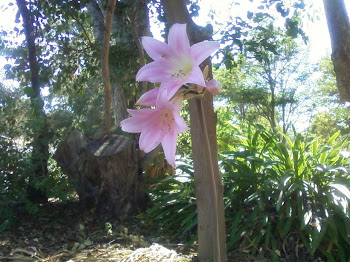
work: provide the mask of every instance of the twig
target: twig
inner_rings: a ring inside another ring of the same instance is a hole
[[[89,37],[88,33],[87,32],[84,27],[84,25],[78,20],[80,19],[78,19],[72,15],[72,17],[81,27],[87,39],[90,44],[90,48],[91,46],[95,46],[94,45]]]

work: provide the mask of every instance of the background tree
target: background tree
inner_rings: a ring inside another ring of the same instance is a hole
[[[246,58],[241,60],[239,64],[229,72],[222,69],[217,70],[218,78],[223,82],[223,96],[228,98],[232,105],[240,120],[247,121],[251,123],[259,121],[267,121],[273,131],[280,128],[285,134],[293,123],[298,109],[298,100],[303,87],[306,88],[307,81],[311,73],[306,65],[305,57],[294,40],[287,36],[277,29],[275,29],[271,23],[265,27],[259,27],[253,35],[252,40],[254,44],[254,52],[247,52]],[[266,47],[276,45],[272,51]],[[247,51],[252,47],[247,46]]]
[[[312,93],[313,98],[313,102],[316,106],[310,128],[309,132],[312,137],[321,137],[323,142],[327,141],[336,131],[340,131],[343,136],[348,135],[350,126],[349,119],[349,108],[344,104],[340,102],[335,73],[332,60],[328,57],[323,57],[319,62],[318,72],[321,73],[316,82],[315,89]]]
[[[344,101],[350,101],[350,88],[349,86],[350,80],[350,22],[349,17],[347,13],[345,5],[344,0],[324,0],[324,5],[327,21],[330,36],[331,40],[332,50],[332,59],[336,76],[337,84],[341,100]]]
[[[42,81],[40,78],[40,66],[38,61],[36,43],[36,35],[34,31],[34,19],[35,15],[28,10],[33,10],[33,6],[28,8],[26,0],[17,0],[17,5],[23,20],[23,26],[26,39],[27,52],[30,74],[30,87],[27,94],[30,96],[32,113],[32,119],[29,120],[32,122],[33,141],[32,146],[32,171],[30,171],[28,189],[29,198],[35,202],[46,201],[45,192],[38,186],[47,175],[47,164],[49,156],[48,147],[50,136],[46,115],[44,111],[44,103],[40,93]]]
[[[176,177],[163,180],[168,191],[154,191],[148,195],[159,203],[152,202],[151,212],[156,213],[149,221],[165,233],[180,234],[181,240],[196,239],[197,214],[202,212],[199,220],[200,238],[199,258],[212,257],[218,249],[225,260],[225,240],[222,233],[224,223],[228,229],[226,240],[231,251],[243,250],[253,256],[259,252],[268,259],[289,259],[288,255],[295,250],[309,259],[314,255],[329,259],[336,257],[347,259],[344,251],[349,243],[344,225],[348,224],[348,211],[334,196],[346,199],[348,183],[348,159],[341,153],[349,147],[345,140],[349,127],[348,109],[337,102],[334,73],[329,59],[321,68],[322,74],[318,85],[308,86],[307,93],[312,87],[314,100],[301,95],[298,89],[309,77],[298,55],[301,42],[294,39],[300,36],[305,40],[305,35],[301,29],[304,1],[269,0],[254,2],[256,9],[226,20],[220,27],[215,37],[220,37],[222,48],[216,57],[219,63],[214,72],[223,84],[223,93],[213,101],[212,95],[204,95],[205,127],[199,125],[201,105],[192,100],[184,114],[191,115],[193,150],[188,147],[191,143],[189,134],[182,135],[180,151],[184,163],[177,170],[190,177],[188,183],[179,182]],[[0,165],[1,192],[0,209],[0,231],[8,226],[7,219],[16,203],[25,203],[29,210],[37,210],[26,197],[26,190],[31,170],[33,136],[40,133],[42,115],[50,129],[49,152],[53,153],[58,148],[64,148],[56,156],[78,193],[82,204],[89,204],[106,219],[110,216],[129,217],[146,208],[147,196],[142,190],[144,176],[162,177],[172,173],[158,149],[148,156],[138,151],[137,136],[124,136],[119,127],[119,122],[127,116],[126,108],[133,108],[137,97],[151,87],[135,82],[135,73],[147,62],[139,38],[150,33],[150,16],[157,21],[157,27],[166,29],[160,33],[164,36],[173,22],[187,22],[192,43],[211,38],[211,27],[197,27],[191,19],[198,13],[201,1],[109,1],[115,3],[111,33],[105,34],[108,1],[89,0],[75,1],[26,1],[26,4],[31,14],[38,63],[40,67],[40,100],[31,99],[32,93],[29,87],[31,72],[28,64],[26,43],[15,37],[24,35],[19,12],[14,30],[2,33],[0,41],[1,52],[9,61],[5,68],[6,76],[22,83],[19,88],[11,88],[3,81],[0,92]],[[75,191],[66,185],[66,176],[57,167],[53,157],[49,155],[47,177],[36,181],[34,186],[45,191],[47,196],[63,199]],[[211,182],[206,176],[211,168],[206,167],[212,158],[218,197],[217,206],[221,208],[222,180],[225,184],[225,208],[229,215],[225,218],[212,216],[214,203],[208,204],[205,186]],[[310,109],[312,124],[307,139],[293,131],[290,137],[263,128],[287,131],[296,118],[288,116]],[[102,74],[102,55],[105,66],[103,70],[110,73],[111,105],[103,103],[105,95]],[[211,150],[202,150],[204,129],[208,128]],[[319,206],[312,203],[320,203],[336,216],[322,216]],[[196,188],[194,195],[191,152],[195,159]],[[220,235],[213,238],[213,227],[207,226],[214,221],[218,225]],[[38,117],[34,119],[31,100],[40,102],[36,108]],[[102,48],[104,39],[110,41],[109,52]],[[217,147],[220,147],[220,172],[217,166]],[[195,208],[197,201],[201,203],[198,213]],[[335,140],[340,133],[332,134],[341,130],[341,140]],[[322,228],[314,227],[313,218]],[[219,248],[213,249],[214,242],[219,243]],[[176,221],[183,223],[180,229]],[[287,253],[278,256],[277,251]],[[287,181],[286,175],[293,177]],[[218,119],[216,134],[215,125]]]
[[[146,195],[142,192],[143,182],[141,162],[142,155],[138,151],[135,139],[121,135],[119,130],[119,122],[127,116],[126,105],[127,99],[134,100],[134,94],[141,91],[133,81],[128,82],[137,90],[129,96],[121,90],[123,82],[129,78],[134,78],[136,71],[139,52],[135,52],[138,48],[138,38],[148,30],[148,16],[141,15],[147,4],[143,1],[128,1],[118,2],[113,12],[114,1],[110,1],[105,5],[96,1],[89,1],[87,10],[90,14],[90,22],[93,26],[93,34],[95,38],[92,42],[94,47],[93,52],[94,57],[101,56],[102,78],[104,85],[105,107],[104,126],[98,129],[91,139],[76,131],[66,138],[58,148],[55,157],[64,170],[71,178],[83,203],[90,204],[101,214],[121,217],[122,218],[140,211],[146,207]],[[112,121],[111,106],[113,102],[113,129],[110,128]],[[139,21],[136,26],[131,20]],[[112,20],[116,21],[112,30]],[[113,46],[109,48],[110,39]],[[88,70],[88,66],[81,70]],[[114,60],[108,60],[111,56]],[[87,154],[81,154],[82,150]],[[83,164],[78,163],[83,160]]]

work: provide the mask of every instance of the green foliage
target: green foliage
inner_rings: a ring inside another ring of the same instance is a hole
[[[229,193],[226,203],[233,209],[228,209],[229,218],[232,222],[228,229],[229,235],[228,246],[253,246],[251,251],[253,255],[263,246],[265,250],[282,251],[283,245],[291,247],[297,241],[303,242],[310,256],[316,255],[346,261],[344,252],[349,244],[346,228],[350,221],[348,208],[349,192],[349,160],[340,154],[340,150],[347,146],[345,141],[334,143],[339,131],[323,146],[319,146],[318,139],[306,145],[300,134],[296,134],[293,140],[283,134],[286,143],[279,142],[274,135],[265,132],[258,129],[242,138],[240,151],[229,151],[222,155],[225,172],[223,177],[226,185],[225,191]],[[271,256],[277,258],[275,252],[271,252]],[[236,203],[243,203],[242,207]],[[287,250],[292,253],[296,251]],[[293,235],[293,240],[289,237]]]
[[[260,126],[246,126],[239,129],[246,130],[245,135],[235,135],[235,145],[220,144],[223,150],[226,145],[226,151],[221,152],[220,157],[222,176],[225,188],[224,192],[227,238],[227,245],[230,250],[243,251],[255,256],[259,251],[276,262],[280,259],[305,259],[313,257],[321,257],[330,261],[347,261],[348,257],[346,251],[349,246],[350,223],[348,202],[350,198],[349,184],[350,160],[342,155],[342,151],[349,142],[339,139],[339,132],[335,133],[323,146],[317,139],[307,144],[300,134],[295,134],[293,139],[281,133],[270,133]],[[173,177],[162,180],[150,191],[153,205],[145,215],[155,226],[159,226],[163,232],[193,240],[196,230],[195,217],[196,219],[193,173],[189,163],[179,165],[180,176],[187,174],[185,182],[180,182],[178,177]]]
[[[42,190],[51,198],[55,198],[63,201],[69,198],[74,193],[68,179],[56,165],[51,156],[60,141],[73,129],[81,129],[89,138],[101,127],[104,112],[102,80],[100,74],[101,47],[98,36],[103,36],[103,28],[97,29],[92,16],[93,12],[87,8],[90,1],[53,1],[49,2],[41,1],[27,3],[35,30],[36,48],[36,53],[40,68],[40,88],[44,91],[41,99],[35,98],[30,102],[28,97],[33,97],[34,93],[30,86],[30,71],[27,57],[28,51],[22,38],[18,39],[19,34],[23,35],[22,23],[19,12],[16,18],[16,27],[12,30],[0,32],[1,55],[5,55],[9,62],[4,68],[7,78],[18,81],[19,87],[10,92],[11,88],[1,86],[0,101],[0,113],[2,125],[0,129],[1,147],[0,157],[1,165],[0,173],[1,189],[0,203],[6,205],[6,209],[0,210],[10,210],[12,204],[23,204],[34,212],[36,206],[27,200],[27,189],[28,183],[33,184],[34,188]],[[111,38],[110,61],[110,69],[112,86],[121,85],[125,94],[128,106],[132,107],[141,90],[139,84],[135,82],[134,77],[140,66],[138,49],[135,41],[139,36],[147,34],[148,30],[147,9],[146,5],[133,1],[122,1],[117,5],[114,20],[115,24]],[[47,137],[45,146],[49,145],[50,154],[45,154],[42,163],[48,160],[48,173],[46,177],[34,178],[36,171],[33,163],[43,155],[35,154],[32,149],[42,129],[45,129]],[[44,101],[46,118],[36,113],[43,105]],[[0,214],[0,220],[12,214],[10,212]],[[101,12],[105,11],[106,6],[100,2]],[[193,14],[199,9],[193,5]],[[138,36],[133,37],[134,29]]]
[[[62,171],[60,167],[58,167],[56,161],[50,158],[48,162],[48,175],[44,178],[43,183],[47,196],[55,201],[65,202],[76,198],[76,194],[75,190],[70,182],[68,178]]]
[[[26,115],[27,110],[26,109],[30,104],[25,101],[21,101],[19,98],[20,94],[7,90],[1,86],[0,101],[0,117],[1,121],[0,130],[0,210],[1,208],[0,221],[5,216],[11,213],[9,206],[16,202],[21,202],[25,197],[25,191],[26,183],[24,174],[24,170],[28,163],[28,152],[24,149],[19,148],[18,144],[23,143],[25,147],[27,141],[18,139],[20,137],[28,132],[25,125]]]
[[[339,126],[337,125],[337,121],[336,117],[332,114],[325,112],[316,115],[313,120],[310,129],[310,133],[314,136],[318,137],[320,141],[325,142],[338,130],[339,130]]]
[[[319,62],[318,72],[320,75],[316,81],[316,86],[314,91],[312,94],[313,102],[318,110],[317,114],[313,116],[309,130],[310,136],[313,137],[321,137],[325,143],[330,138],[332,134],[338,130],[341,130],[341,135],[345,136],[349,134],[350,130],[350,113],[348,105],[340,103],[333,64],[330,56],[325,56]]]
[[[149,188],[149,193],[152,199],[152,207],[145,213],[138,216],[141,218],[146,218],[158,232],[169,234],[174,238],[180,239],[187,239],[186,243],[190,245],[197,239],[196,228],[197,224],[196,201],[194,194],[194,182],[192,166],[192,160],[188,158],[181,159],[181,163],[177,168],[177,175],[173,177],[168,177],[164,179],[152,179],[152,182],[157,182]]]
[[[221,42],[226,45],[221,51],[223,58],[222,62],[229,71],[235,68],[240,62],[239,54],[243,53],[249,56],[253,56],[257,61],[262,62],[269,53],[278,54],[278,50],[279,42],[274,31],[278,31],[282,32],[284,38],[291,38],[296,39],[299,35],[306,42],[307,38],[301,27],[302,23],[301,17],[305,7],[304,1],[298,1],[294,3],[281,0],[275,0],[271,1],[257,1],[258,8],[253,11],[248,11],[246,16],[232,17],[223,26],[225,29],[221,31]],[[284,28],[276,26],[284,22]],[[238,7],[241,3],[237,1],[235,3]]]
[[[16,213],[16,208],[23,206],[31,213],[38,211],[38,206],[32,203],[28,198],[28,194],[27,189],[30,178],[33,172],[31,145],[29,138],[36,131],[32,127],[36,127],[41,126],[41,119],[33,117],[32,109],[30,111],[30,100],[23,97],[23,93],[20,88],[6,88],[0,85],[0,117],[1,121],[0,130],[0,232],[13,224]],[[34,184],[36,189],[42,189],[50,197],[64,201],[74,193],[72,186],[68,183],[68,179],[61,173],[60,169],[55,166],[55,163],[50,157],[49,164],[48,176],[43,179],[36,180]]]
[[[245,58],[241,58],[239,65],[232,69],[220,68],[214,71],[215,78],[222,82],[222,92],[218,98],[229,103],[232,107],[233,111],[240,121],[251,123],[260,123],[264,121],[274,129],[280,129],[287,132],[294,123],[298,121],[296,116],[300,114],[303,108],[299,106],[301,101],[305,100],[305,94],[302,94],[302,90],[310,88],[309,83],[311,73],[309,65],[301,58],[306,54],[300,50],[296,42],[290,38],[285,36],[282,31],[274,27],[270,24],[262,29],[255,29],[250,33],[253,40],[246,47],[248,52]],[[275,45],[273,49],[266,47],[268,44]]]
[[[319,66],[318,71],[322,74],[318,80],[317,81],[318,87],[319,85],[319,90],[323,96],[326,96],[328,101],[334,101],[332,102],[339,100],[338,90],[337,90],[335,73],[334,70],[334,66],[330,56],[324,56],[319,62]]]

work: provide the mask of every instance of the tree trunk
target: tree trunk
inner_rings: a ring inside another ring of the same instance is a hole
[[[223,197],[223,186],[218,166],[218,157],[216,131],[216,116],[213,109],[213,99],[212,95],[206,92],[202,100],[194,99],[189,100],[191,124],[191,131],[195,176],[195,182],[197,203],[198,221],[198,257],[200,262],[209,261],[226,261],[226,242],[224,208]],[[192,44],[205,40],[211,39],[213,29],[209,26],[202,28],[196,26],[190,17],[184,0],[163,0],[162,2],[168,25],[170,26],[175,23],[187,23],[190,40]],[[202,68],[210,64],[210,60],[208,59],[203,63]],[[204,147],[205,141],[208,141],[208,148]],[[209,77],[211,77],[211,65]],[[215,186],[212,189],[211,185]]]
[[[111,108],[112,100],[112,91],[110,78],[109,67],[109,58],[110,40],[112,29],[112,25],[114,13],[116,2],[116,0],[108,0],[106,18],[104,29],[103,44],[101,56],[101,60],[102,76],[104,88],[105,98],[105,107],[104,105],[105,110],[104,129],[100,138],[103,138],[108,132],[111,126],[112,120]]]
[[[109,78],[103,77],[103,80],[107,82],[110,81],[112,99],[110,100],[109,105],[105,104],[106,108],[105,110],[110,109],[110,103],[111,101],[112,105],[114,116],[114,125],[119,126],[121,120],[125,119],[127,116],[127,108],[124,94],[122,90],[121,82],[114,75],[111,80]],[[92,18],[95,40],[96,46],[101,47],[104,45],[104,36],[107,34],[104,34],[105,27],[104,16],[102,11],[98,3],[94,0],[90,0],[87,6]],[[116,71],[117,69],[110,70],[110,65],[108,62],[108,54],[104,53],[101,57],[104,57],[104,62],[106,62],[104,68],[104,74],[110,71]],[[105,94],[107,98],[106,101],[107,101],[109,96],[108,91]],[[99,52],[104,52],[107,50],[100,49]],[[108,119],[110,119],[110,112],[108,115]],[[102,135],[95,135],[96,138]],[[118,28],[113,29],[118,31]],[[115,15],[112,16],[115,17]],[[119,26],[119,24],[116,25]]]
[[[95,209],[98,214],[122,218],[135,214],[145,208],[148,197],[142,190],[144,184],[142,175],[145,164],[142,160],[145,156],[139,153],[134,139],[110,133],[105,129],[102,133],[94,135],[94,139],[90,140],[80,132],[74,130],[59,146],[55,155],[55,159],[69,177],[78,193],[80,202],[86,207]],[[108,85],[112,86],[112,97],[115,120],[114,125],[119,126],[120,121],[127,117],[125,97],[122,88],[122,81],[130,76],[121,77],[120,71],[125,73],[125,68],[118,68],[112,60],[108,63],[108,52],[110,32],[106,31],[105,16],[109,16],[108,23],[110,29],[112,9],[105,13],[97,0],[89,0],[88,9],[92,18],[96,47],[105,47],[98,50],[102,58],[104,86],[110,91]],[[125,7],[124,2],[118,2],[113,16],[115,31],[120,30],[116,41],[129,42],[128,36],[133,41],[132,33],[125,32],[125,17],[121,14]],[[114,72],[110,81],[107,73]],[[154,175],[160,175],[152,169]],[[109,119],[111,115],[105,114]],[[118,11],[118,17],[114,14]],[[105,112],[111,108],[107,107]]]
[[[49,137],[47,118],[43,108],[44,104],[40,94],[40,90],[39,65],[37,57],[37,53],[35,43],[35,36],[32,15],[28,9],[25,0],[16,0],[19,10],[23,20],[23,24],[28,52],[28,58],[31,76],[31,87],[32,91],[30,95],[32,114],[32,122],[33,138],[32,159],[31,159],[33,170],[29,177],[29,184],[27,189],[28,197],[31,200],[35,202],[43,202],[48,201],[44,191],[36,186],[38,184],[46,177],[48,171],[47,166],[49,155],[48,147]]]
[[[345,7],[344,0],[324,0],[324,5],[326,14],[327,22],[331,40],[332,50],[332,54],[331,56],[333,63],[336,76],[337,85],[340,96],[340,98],[343,102],[350,101],[350,23],[348,15]]]
[[[139,158],[136,148],[136,142],[132,139],[124,136],[112,134],[105,136],[103,140],[91,141],[83,134],[79,131],[73,131],[58,148],[54,156],[55,159],[64,172],[68,175],[74,186],[79,196],[79,200],[83,206],[95,209],[97,214],[109,217],[110,216],[123,219],[144,210],[148,199],[146,194],[142,191],[143,185],[142,174],[139,163]]]

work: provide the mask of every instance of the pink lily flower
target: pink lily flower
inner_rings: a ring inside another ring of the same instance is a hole
[[[137,101],[135,104],[135,105],[144,106],[153,107],[151,106],[156,106],[156,103],[158,95],[160,88],[159,86],[148,91],[141,95],[141,96]]]
[[[212,94],[216,94],[220,93],[222,85],[221,86],[221,82],[219,82],[219,81],[215,79],[212,79],[206,82],[206,89]]]
[[[184,120],[180,115],[178,109],[168,101],[167,91],[163,90],[159,95],[156,102],[156,108],[154,109],[147,108],[138,110],[127,109],[131,116],[131,117],[120,122],[123,131],[133,133],[137,133],[141,132],[139,143],[140,149],[147,153],[154,149],[161,143],[164,151],[165,157],[170,165],[175,166],[175,159],[177,136],[179,133],[187,131],[189,129]]]
[[[169,31],[168,40],[168,45],[151,37],[142,37],[142,44],[145,50],[154,61],[142,67],[137,74],[136,79],[138,81],[148,81],[154,83],[161,82],[160,89],[168,89],[168,97],[172,97],[181,86],[186,83],[190,83],[205,87],[205,80],[199,65],[213,52],[220,47],[219,43],[211,41],[197,43],[191,46],[186,31],[186,24],[174,24]]]
[[[158,95],[160,91],[160,87],[156,87],[148,91],[141,96],[135,104],[136,105],[142,106],[155,107],[157,102]],[[177,95],[174,95],[174,96],[170,98],[170,104],[172,104],[177,111],[180,112],[183,106],[183,95],[181,94]],[[168,98],[169,100],[169,95]]]

